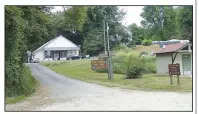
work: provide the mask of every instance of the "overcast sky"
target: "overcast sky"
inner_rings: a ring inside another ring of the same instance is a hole
[[[136,23],[139,27],[141,24],[140,23],[142,19],[140,16],[140,15],[142,12],[142,10],[143,6],[119,6],[120,8],[125,10],[127,14],[126,15],[123,21],[122,22],[123,24],[127,26],[133,23]],[[55,6],[55,9],[51,10],[54,12],[59,10],[63,10],[61,6]]]

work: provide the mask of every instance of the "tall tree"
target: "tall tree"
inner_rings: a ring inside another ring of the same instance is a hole
[[[145,35],[145,29],[141,27],[139,27],[134,23],[130,25],[129,26],[129,27],[132,33],[132,39],[133,37],[132,42],[132,44],[137,45],[141,45],[142,41],[143,39],[144,41]]]
[[[147,29],[146,34],[146,38],[150,38],[154,40],[165,40],[169,39],[174,36],[176,35],[176,26],[175,22],[176,14],[175,9],[171,6],[164,6],[162,7],[163,11],[161,10],[161,6],[145,6],[143,9],[143,13],[141,13],[141,17],[145,19],[140,23],[144,26],[143,27]],[[161,16],[161,11],[163,15]],[[163,21],[163,25],[162,27],[162,23]]]
[[[117,35],[116,31],[119,25],[120,27],[121,25],[121,23],[120,22],[125,14],[126,13],[122,11],[116,6],[92,6],[88,8],[87,14],[87,18],[86,22],[83,27],[84,29],[83,28],[84,45],[83,43],[85,52],[90,52],[91,48],[89,46],[85,46],[88,44],[84,43],[88,41],[86,40],[89,40],[90,33],[95,34],[96,33],[95,32],[89,32],[93,30],[96,31],[98,31],[96,34],[97,35],[102,36],[100,37],[101,41],[105,40],[104,39],[103,34],[105,33],[99,31],[101,31],[103,31],[103,27],[104,25],[103,20],[104,20],[109,23],[109,28],[110,44],[112,44],[111,47],[113,47],[117,40]],[[97,42],[99,40],[96,40],[95,47],[96,48],[100,45],[100,47],[103,47],[104,43],[103,42]],[[100,50],[98,50],[97,53],[98,53],[104,50],[102,49]],[[97,45],[98,43],[99,45]],[[91,52],[90,54],[92,54]]]
[[[78,45],[82,45],[82,34],[81,36],[82,30],[83,24],[84,24],[87,17],[87,7],[85,6],[72,6],[70,7],[65,7],[65,10],[61,12],[57,12],[50,15],[50,20],[52,32],[53,34],[54,32],[56,36],[61,34],[62,35],[66,37],[70,40]]]
[[[31,6],[6,6],[5,9],[5,65],[5,76],[6,82],[5,86],[6,90],[6,96],[13,96],[25,94],[30,90],[28,84],[31,80],[27,80],[27,76],[25,76],[24,71],[24,66],[26,51],[35,49],[41,43],[45,41],[43,40],[47,40],[48,35],[48,31],[46,27],[48,20],[47,10],[43,7]]]
[[[193,39],[192,35],[193,33],[193,21],[192,23],[193,19],[193,7],[191,6],[179,6],[177,9],[177,14],[176,21],[178,36],[181,39],[186,39],[191,41],[192,43]]]

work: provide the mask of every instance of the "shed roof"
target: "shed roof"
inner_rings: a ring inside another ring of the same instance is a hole
[[[165,45],[165,48],[159,48],[158,50],[154,50],[153,54],[154,53],[155,54],[162,53],[175,52],[181,49],[189,44],[189,42],[185,42],[183,43],[179,43],[173,44]]]

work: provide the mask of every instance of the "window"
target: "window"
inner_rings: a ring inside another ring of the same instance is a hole
[[[64,57],[66,57],[66,52],[60,52],[61,54],[62,59]]]
[[[48,51],[45,51],[45,58],[52,58],[53,56],[51,51],[50,50],[50,55],[48,55]]]

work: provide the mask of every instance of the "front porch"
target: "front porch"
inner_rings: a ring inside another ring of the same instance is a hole
[[[79,55],[79,54],[78,50],[45,50],[44,53],[44,58],[45,56],[44,60],[46,61],[53,60],[67,60],[67,57],[74,55]]]

